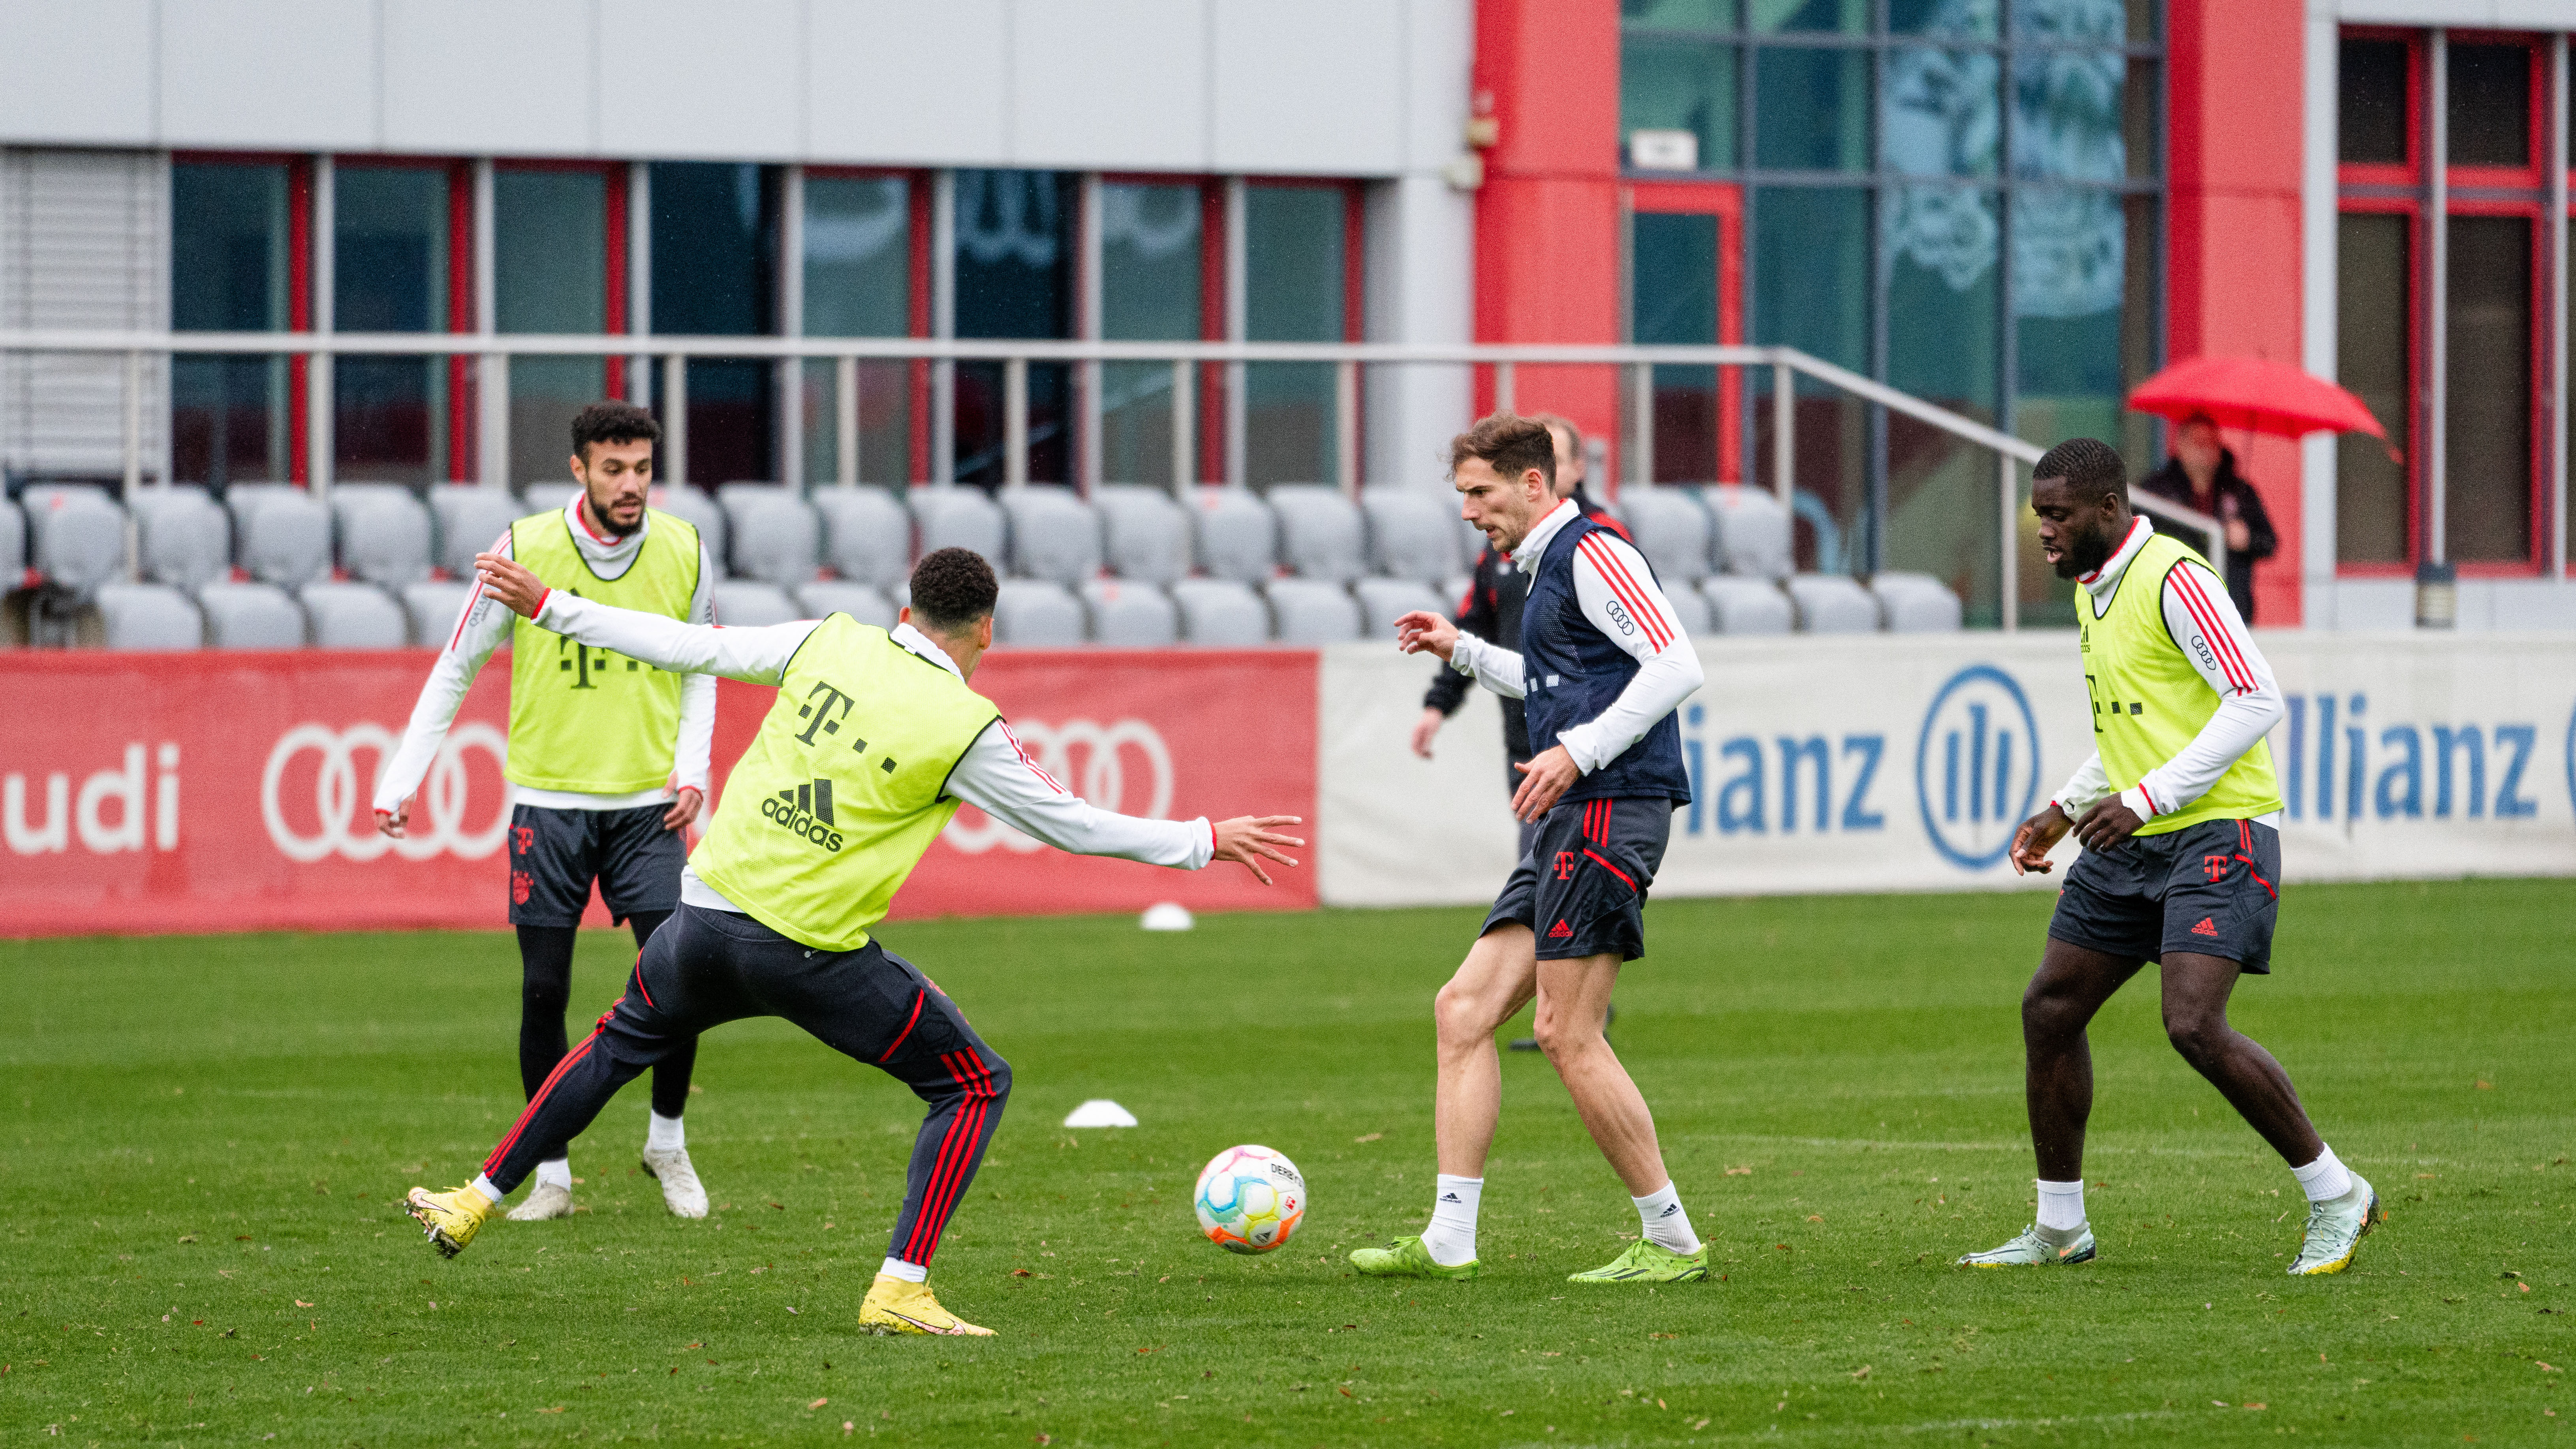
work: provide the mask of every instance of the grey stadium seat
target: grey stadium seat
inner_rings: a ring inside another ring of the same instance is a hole
[[[982,490],[969,487],[948,486],[913,490],[909,502],[918,530],[919,551],[922,555],[944,547],[960,547],[975,552],[1000,569],[1007,561],[1007,520],[1001,508]]]
[[[24,516],[16,502],[0,499],[0,592],[18,587],[20,575],[26,565],[26,529]]]
[[[709,558],[719,571],[728,567],[727,528],[724,513],[717,503],[701,490],[686,486],[655,488],[652,493],[660,496],[648,505],[696,526]]]
[[[1457,572],[1463,563],[1456,555],[1458,507],[1455,491],[1384,485],[1363,490],[1360,503],[1368,524],[1368,558],[1376,573],[1431,585]]]
[[[1785,585],[1795,606],[1799,631],[1808,633],[1839,634],[1875,632],[1879,627],[1878,602],[1855,580],[1843,575],[1805,574],[1792,577]]]
[[[818,514],[803,500],[778,485],[727,485],[722,501],[731,538],[730,572],[735,576],[788,588],[815,579],[818,567],[821,530]]]
[[[410,643],[410,624],[404,608],[380,588],[366,583],[321,581],[306,585],[298,594],[310,622],[311,641],[316,647],[340,649],[397,649]]]
[[[1182,638],[1192,645],[1219,647],[1244,647],[1266,643],[1270,637],[1269,610],[1247,584],[1233,579],[1184,579],[1171,586],[1171,595],[1181,614]]]
[[[137,490],[131,505],[138,527],[138,562],[144,579],[191,590],[228,574],[231,564],[231,528],[229,515],[195,484]]]
[[[740,628],[758,627],[795,621],[803,616],[784,591],[774,585],[751,581],[715,581],[710,586],[715,622],[720,626]]]
[[[1665,591],[1666,600],[1676,615],[1685,637],[1696,638],[1713,632],[1714,615],[1709,602],[1699,591],[1687,585],[1678,585]]]
[[[1274,635],[1279,643],[1310,646],[1354,641],[1362,636],[1362,617],[1358,603],[1342,584],[1309,578],[1272,579],[1266,590],[1275,622]]]
[[[1126,579],[1092,579],[1080,585],[1080,595],[1089,612],[1092,642],[1104,646],[1145,648],[1170,646],[1178,641],[1180,612],[1165,591],[1151,582]]]
[[[549,479],[525,484],[520,491],[525,505],[519,516],[531,513],[560,511],[578,494],[583,491],[580,486],[560,479]]]
[[[1395,619],[1406,613],[1417,610],[1446,614],[1444,602],[1431,585],[1408,578],[1371,578],[1358,581],[1352,588],[1362,611],[1365,637],[1393,639]]]
[[[1270,506],[1246,489],[1230,486],[1198,488],[1191,499],[1196,556],[1199,567],[1211,576],[1249,584],[1266,580],[1277,572],[1279,525]]]
[[[1868,585],[1879,606],[1881,627],[1893,633],[1944,633],[1960,631],[1964,619],[1961,599],[1940,581],[1926,574],[1889,572],[1876,575]]]
[[[447,484],[431,488],[428,501],[435,525],[434,563],[459,579],[471,578],[474,555],[490,548],[516,519],[538,509],[523,505],[504,488]]]
[[[1296,576],[1345,585],[1365,573],[1366,525],[1359,508],[1338,489],[1317,483],[1272,486],[1266,497],[1279,521],[1282,558]]]
[[[45,580],[81,595],[123,576],[125,560],[125,514],[101,489],[82,486],[48,486],[28,489],[23,497],[28,517],[28,563]]]
[[[876,486],[819,489],[809,497],[823,524],[823,560],[845,580],[884,588],[905,580],[912,558],[912,519],[892,492]]]
[[[1010,523],[1012,573],[1029,578],[1047,580],[1070,588],[1100,575],[1103,556],[1103,528],[1099,513],[1069,488],[1051,485],[1033,485],[1004,493],[1002,502]]]
[[[341,565],[352,577],[395,588],[427,577],[432,558],[432,518],[425,504],[406,486],[380,483],[350,483],[335,486],[329,494]]]
[[[1092,502],[1102,518],[1106,566],[1120,578],[1167,586],[1187,576],[1191,566],[1189,515],[1164,489],[1135,485],[1106,485],[1095,490]]]
[[[1704,580],[1699,590],[1713,612],[1713,632],[1731,636],[1788,634],[1793,628],[1793,613],[1789,598],[1777,585],[1762,580],[1721,575]]]
[[[1069,647],[1084,643],[1085,621],[1083,606],[1065,586],[1045,579],[1006,579],[1001,582],[994,612],[994,639],[997,646],[1020,647]]]
[[[100,586],[95,601],[104,625],[106,648],[118,650],[194,650],[204,646],[204,625],[198,609],[179,589],[160,584],[111,583]]]
[[[419,647],[443,649],[453,634],[473,585],[467,582],[427,580],[405,586],[398,592],[410,625],[412,642]]]
[[[256,580],[292,588],[328,574],[331,565],[332,523],[329,511],[299,486],[275,484],[241,484],[228,488],[224,502],[232,514],[236,562]]]
[[[1695,492],[1668,486],[1638,486],[1622,491],[1619,513],[1633,540],[1667,590],[1693,585],[1709,573],[1711,525],[1709,515]]]
[[[814,581],[800,585],[790,592],[803,618],[821,619],[833,613],[847,614],[857,622],[891,630],[897,621],[897,609],[880,590],[871,585],[846,581]]]
[[[205,617],[206,645],[223,649],[294,649],[306,644],[306,622],[303,610],[284,590],[270,584],[219,581],[203,586],[196,595]]]
[[[1718,572],[1773,580],[1784,579],[1793,572],[1793,531],[1790,515],[1773,494],[1738,485],[1722,485],[1703,494],[1715,525],[1713,553]]]

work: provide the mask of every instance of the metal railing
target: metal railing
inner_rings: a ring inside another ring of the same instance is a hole
[[[638,369],[659,361],[666,423],[666,482],[684,482],[686,360],[833,360],[834,417],[840,421],[840,482],[853,484],[859,362],[921,361],[934,368],[934,391],[953,395],[953,365],[963,361],[1003,365],[1004,486],[1024,486],[1029,480],[1029,365],[1072,363],[1093,376],[1103,363],[1163,363],[1171,368],[1170,408],[1175,487],[1197,480],[1197,379],[1205,365],[1228,366],[1232,395],[1241,396],[1243,364],[1320,363],[1335,368],[1335,452],[1341,485],[1355,488],[1359,480],[1358,402],[1362,369],[1373,366],[1444,365],[1491,368],[1496,406],[1512,407],[1521,366],[1596,366],[1627,370],[1630,474],[1650,473],[1653,448],[1654,368],[1772,369],[1772,486],[1785,510],[1795,506],[1797,378],[1805,378],[1994,453],[1997,465],[1999,625],[2018,628],[2021,473],[2044,453],[2034,444],[1790,347],[1740,345],[1563,345],[1081,341],[634,335],[129,332],[0,328],[0,354],[122,354],[124,358],[123,458],[126,487],[139,488],[143,474],[143,364],[146,357],[264,354],[307,357],[309,481],[319,491],[330,486],[332,388],[328,359],[338,356],[466,357],[478,360],[481,400],[477,421],[485,482],[506,483],[509,360],[512,356],[626,358]],[[2134,490],[2136,508],[2204,535],[2209,561],[2225,577],[2225,534],[2218,519]],[[1228,428],[1242,428],[1240,409],[1228,409]]]

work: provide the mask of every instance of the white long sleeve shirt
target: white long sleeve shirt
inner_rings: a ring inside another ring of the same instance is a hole
[[[2272,671],[2223,585],[2209,569],[2187,560],[2168,571],[2159,602],[2168,634],[2176,640],[2205,639],[2212,647],[2181,651],[2220,699],[2217,711],[2181,751],[2120,794],[2121,801],[2143,821],[2185,809],[2209,791],[2284,716],[2286,703]],[[2120,547],[2098,571],[2080,580],[2095,619],[2107,613],[2129,566],[2154,531],[2146,519],[2138,517]],[[2112,791],[2098,752],[2088,758],[2057,794],[2054,802],[2069,816],[2078,816]],[[2260,818],[2278,827],[2278,811]]]
[[[389,814],[416,791],[429,770],[475,677],[493,652],[509,641],[515,615],[488,595],[477,582],[423,686],[399,746],[378,774],[372,808]],[[511,785],[510,803],[544,808],[603,811],[636,808],[665,802],[677,788],[706,789],[715,709],[715,680],[708,675],[684,678],[670,786],[628,794],[595,794]],[[595,534],[580,513],[581,495],[577,494],[564,506],[571,537],[590,569],[604,580],[622,577],[639,556],[651,526],[649,518],[632,534],[616,539]],[[690,603],[690,620],[707,625],[714,621],[711,585],[716,576],[702,539],[696,590]],[[506,531],[488,551],[511,557],[511,535]]]
[[[1704,684],[1704,673],[1677,617],[1642,556],[1631,544],[1606,530],[1596,530],[1577,543],[1572,569],[1578,605],[1584,617],[1606,638],[1639,661],[1639,669],[1615,700],[1593,719],[1560,731],[1558,742],[1585,775],[1618,758]],[[1517,652],[1462,632],[1453,648],[1450,666],[1506,698],[1525,698],[1522,656]],[[1552,538],[1581,514],[1572,500],[1564,500],[1542,518],[1510,556],[1518,571],[1533,577]]]
[[[1188,870],[1204,868],[1214,856],[1213,827],[1205,817],[1184,821],[1145,819],[1097,809],[1037,767],[1002,720],[979,735],[950,774],[946,791],[1039,841],[1070,853],[1113,857]],[[556,589],[543,598],[535,620],[540,626],[661,668],[703,677],[721,676],[758,684],[779,685],[791,658],[819,623],[813,620],[736,630],[704,627],[584,600]],[[941,647],[907,623],[892,630],[894,643],[964,679]],[[681,899],[705,909],[741,911],[684,867]]]

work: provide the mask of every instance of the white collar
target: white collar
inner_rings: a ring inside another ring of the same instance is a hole
[[[576,492],[563,511],[568,530],[578,550],[597,572],[602,565],[625,564],[639,554],[644,539],[649,530],[649,510],[634,532],[622,538],[605,538],[593,531],[582,513],[584,493]]]
[[[1558,501],[1552,509],[1539,520],[1509,556],[1518,571],[1534,577],[1545,550],[1555,534],[1581,514],[1570,497]]]
[[[2115,592],[2127,566],[2155,531],[2144,516],[2133,518],[2132,528],[2122,543],[2098,570],[2080,578],[2079,582],[2097,602]]]
[[[948,654],[936,642],[907,622],[900,622],[889,632],[893,642],[922,658],[943,668],[964,683],[964,676]]]

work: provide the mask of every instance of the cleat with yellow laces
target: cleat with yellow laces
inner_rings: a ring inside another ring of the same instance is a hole
[[[419,1186],[410,1190],[405,1200],[406,1212],[423,1225],[428,1240],[443,1257],[453,1258],[470,1243],[481,1226],[493,1215],[497,1204],[470,1185],[437,1194]]]
[[[2332,1274],[2342,1272],[2352,1261],[2359,1242],[2375,1221],[2385,1221],[2386,1216],[2371,1185],[2357,1174],[2352,1174],[2352,1186],[2341,1198],[2312,1203],[2302,1249],[2287,1272],[2293,1276]]]
[[[2072,1229],[2051,1229],[2034,1223],[2010,1241],[1994,1249],[1967,1254],[1956,1260],[1957,1265],[1984,1268],[2015,1266],[2068,1265],[2090,1261],[2096,1256],[2096,1244],[2088,1222]]]
[[[880,1334],[912,1334],[942,1336],[993,1336],[993,1330],[966,1322],[943,1308],[925,1283],[914,1283],[881,1273],[876,1277],[863,1302],[858,1326],[864,1331]]]
[[[1707,1273],[1708,1251],[1705,1242],[1693,1254],[1680,1254],[1649,1239],[1641,1238],[1610,1263],[1600,1268],[1569,1275],[1567,1281],[1581,1283],[1641,1282],[1646,1283],[1678,1283],[1704,1279]]]
[[[1467,1280],[1477,1277],[1481,1266],[1475,1258],[1456,1265],[1441,1265],[1430,1254],[1424,1239],[1418,1235],[1393,1241],[1387,1249],[1363,1248],[1352,1251],[1347,1257],[1357,1273],[1364,1276],[1414,1277],[1450,1280]]]

